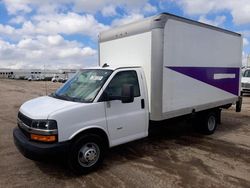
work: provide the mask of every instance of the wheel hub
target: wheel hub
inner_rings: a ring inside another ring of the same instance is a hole
[[[78,156],[78,160],[81,166],[85,167],[89,167],[93,165],[98,161],[100,153],[99,147],[94,143],[88,143],[83,146],[82,147],[79,151]]]
[[[208,127],[209,131],[211,131],[215,128],[216,122],[216,120],[214,116],[210,116],[208,120]]]
[[[92,149],[90,149],[86,151],[84,155],[85,160],[88,161],[92,161],[97,157],[96,150]]]

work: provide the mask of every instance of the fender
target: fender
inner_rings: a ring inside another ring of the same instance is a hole
[[[102,130],[106,135],[108,139],[109,144],[110,142],[110,137],[108,133],[103,127],[95,125],[91,125],[89,126],[88,126],[78,130],[71,135],[68,140],[72,140],[74,137],[82,132],[86,131],[90,129],[94,129],[93,128]]]

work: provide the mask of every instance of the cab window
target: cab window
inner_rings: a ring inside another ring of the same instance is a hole
[[[250,70],[246,70],[243,75],[243,77],[250,77]]]
[[[138,80],[136,71],[120,71],[122,72],[118,72],[113,78],[107,87],[105,91],[107,93],[112,96],[121,96],[122,86],[125,84],[130,84],[134,86],[134,97],[138,97],[140,96],[140,92]]]

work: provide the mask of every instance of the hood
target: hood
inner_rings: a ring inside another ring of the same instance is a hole
[[[47,119],[50,114],[58,110],[76,105],[77,105],[81,104],[79,103],[68,101],[62,100],[47,96],[42,96],[44,97],[39,97],[28,101],[23,104],[20,108],[20,112],[24,114],[26,116],[31,118],[32,119]]]
[[[250,77],[242,77],[241,82],[244,83],[250,83]]]

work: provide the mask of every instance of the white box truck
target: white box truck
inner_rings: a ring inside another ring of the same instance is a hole
[[[242,38],[240,34],[173,15],[164,13],[138,22],[119,27],[100,33],[99,38],[99,67],[90,68],[81,70],[54,93],[48,96],[41,97],[25,102],[20,108],[18,115],[18,127],[13,130],[14,141],[19,150],[28,158],[37,159],[43,156],[52,156],[56,154],[67,157],[70,167],[78,173],[86,173],[96,168],[102,161],[105,149],[148,136],[148,129],[150,121],[160,121],[176,117],[191,115],[193,117],[197,117],[199,125],[205,134],[213,134],[220,119],[221,109],[236,104],[236,111],[240,111],[241,107],[240,86],[242,55]]]

